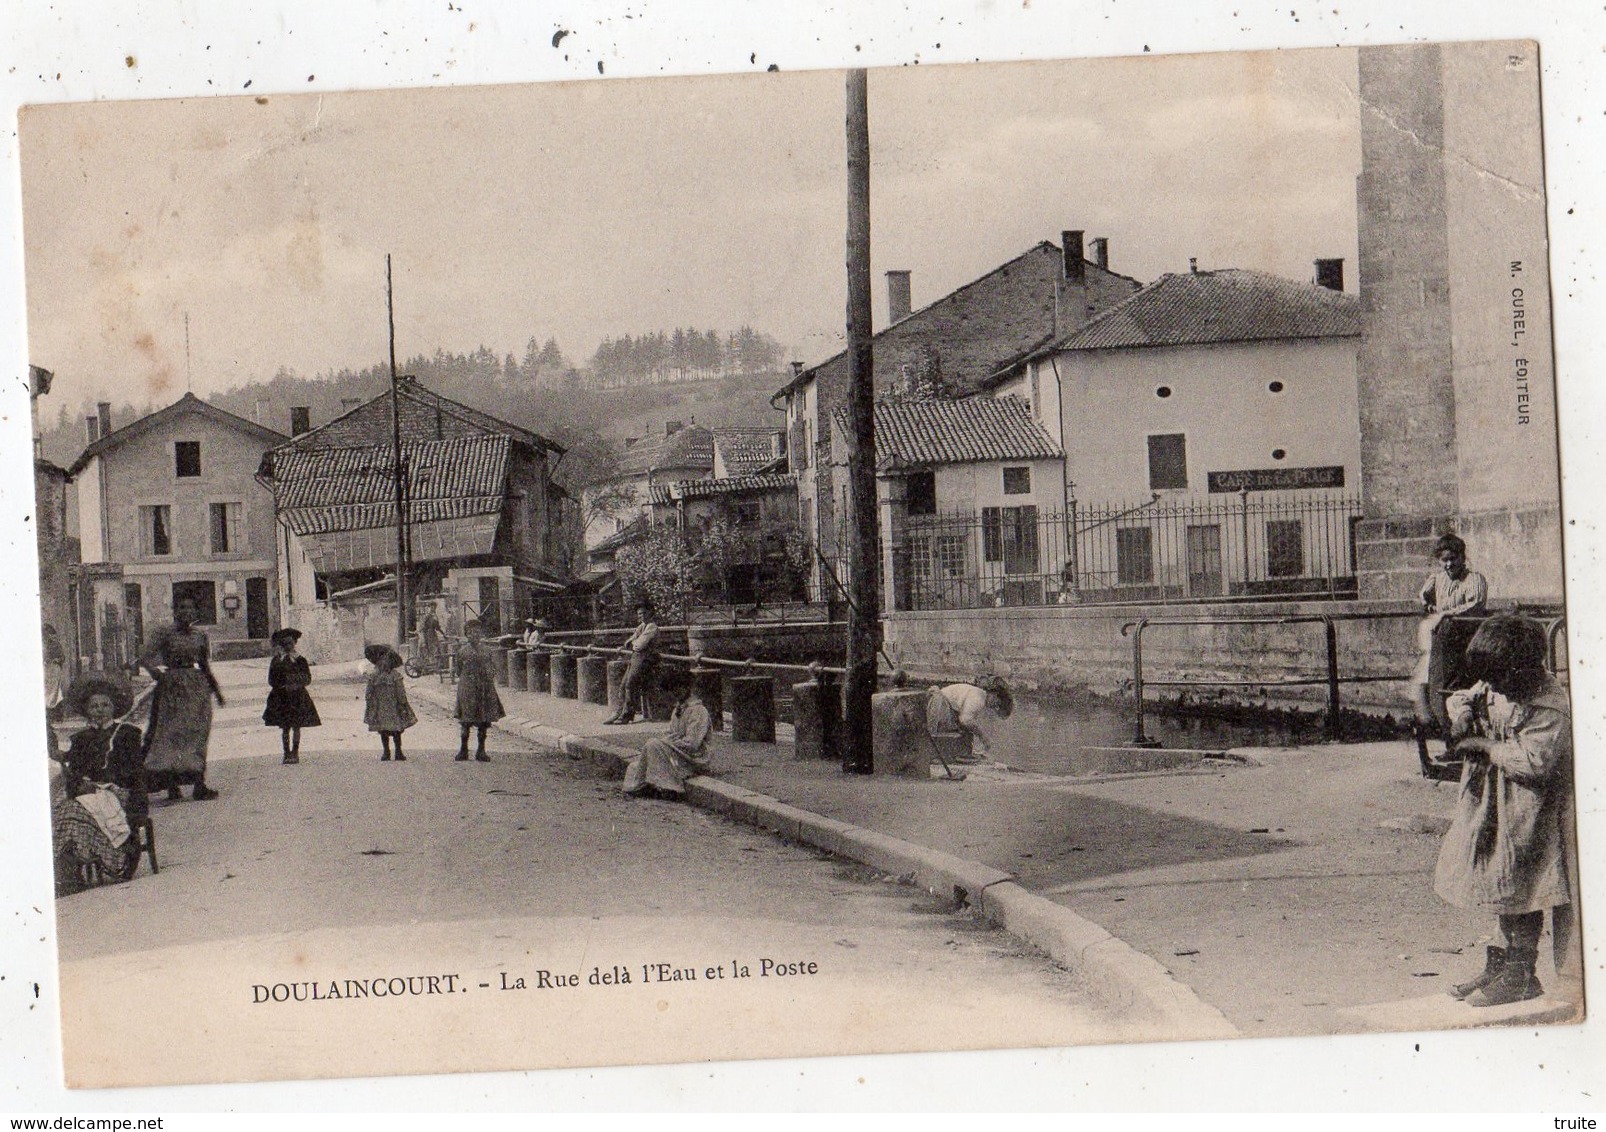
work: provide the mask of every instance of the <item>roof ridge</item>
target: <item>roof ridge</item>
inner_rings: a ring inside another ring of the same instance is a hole
[[[118,428],[114,429],[87,445],[67,471],[70,476],[75,476],[91,460],[156,426],[158,418],[170,419],[181,411],[222,418],[222,423],[282,439],[285,434],[222,408],[187,391],[183,396],[162,408],[153,410]]]

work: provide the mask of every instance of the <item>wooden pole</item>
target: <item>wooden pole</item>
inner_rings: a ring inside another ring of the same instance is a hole
[[[876,495],[873,408],[874,404],[871,306],[870,167],[866,70],[854,69],[846,74],[846,125],[848,182],[847,251],[847,330],[849,366],[849,415],[848,460],[850,525],[848,530],[849,604],[844,771],[866,775],[873,772],[871,705],[881,640],[878,549],[879,517]]]
[[[391,256],[387,253],[386,261],[387,279],[387,317],[389,333],[389,357],[390,361],[394,492],[396,512],[396,598],[398,611],[397,632],[397,646],[404,650],[408,640],[407,538],[405,504],[405,477],[402,455],[400,422],[399,381],[396,361],[391,262]]]

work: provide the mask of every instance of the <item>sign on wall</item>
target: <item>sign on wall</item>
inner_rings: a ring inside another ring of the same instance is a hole
[[[1343,487],[1345,483],[1344,466],[1320,466],[1238,470],[1213,472],[1208,473],[1208,492],[1213,493],[1233,493],[1245,491],[1261,491]]]

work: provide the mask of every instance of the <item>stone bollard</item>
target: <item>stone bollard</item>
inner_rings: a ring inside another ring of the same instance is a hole
[[[927,721],[928,690],[900,690],[872,695],[873,774],[929,779],[932,756]]]
[[[677,700],[665,687],[663,677],[664,669],[662,663],[649,666],[644,678],[642,695],[643,703],[643,719],[649,722],[665,722],[670,719]]]
[[[501,647],[491,647],[490,654],[494,683],[500,687],[507,687],[509,667],[508,660],[508,649]]]
[[[552,656],[550,671],[551,693],[556,696],[573,699],[577,697],[577,661],[575,655],[568,653],[559,653]]]
[[[551,667],[552,655],[542,650],[533,650],[527,655],[526,688],[529,692],[549,693],[551,689]]]
[[[775,743],[775,717],[774,684],[769,676],[734,676],[730,681],[730,703],[733,739],[740,742]]]
[[[840,740],[840,694],[829,676],[816,672],[810,680],[792,686],[795,739],[794,755],[799,759],[828,759],[837,757]]]
[[[612,659],[607,662],[606,675],[606,684],[607,704],[613,716],[618,716],[623,703],[624,678],[630,662],[626,659]]]
[[[510,689],[523,691],[526,687],[528,651],[521,648],[510,650],[509,657],[509,664],[508,685]]]
[[[608,700],[607,685],[607,657],[587,655],[579,658],[577,666],[577,697],[581,703],[598,704],[606,704]]]
[[[696,665],[690,671],[690,677],[709,713],[712,729],[716,731],[724,731],[724,700],[723,689],[724,681],[723,672],[717,667]]]

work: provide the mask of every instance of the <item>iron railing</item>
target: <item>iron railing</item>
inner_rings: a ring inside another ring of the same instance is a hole
[[[968,512],[908,516],[894,540],[891,558],[895,609],[936,610],[1015,606],[1353,598],[1356,592],[1353,531],[1362,514],[1358,496],[1305,492],[1296,499],[1249,494],[1073,504],[1065,511],[1042,511],[1031,505],[990,507]]]

